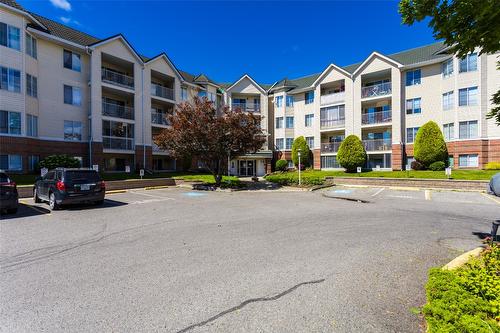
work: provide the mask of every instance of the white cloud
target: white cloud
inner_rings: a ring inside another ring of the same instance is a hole
[[[77,26],[81,26],[81,23],[79,21],[75,20],[70,17],[67,17],[61,16],[60,19],[64,24],[69,24]]]
[[[67,11],[71,11],[71,4],[66,0],[50,0],[51,4],[57,8],[63,9],[63,10]]]
[[[72,18],[66,17],[60,17],[60,19],[62,22],[66,24],[70,23],[71,19]]]

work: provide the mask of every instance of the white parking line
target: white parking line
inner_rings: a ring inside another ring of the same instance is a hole
[[[388,197],[397,198],[411,199],[415,199],[411,196],[403,195],[388,195]]]
[[[157,202],[167,201],[174,200],[173,198],[165,198],[161,199],[149,199],[145,200],[135,201],[129,204],[144,204],[148,203]]]
[[[379,189],[378,191],[371,195],[373,197],[377,196],[379,194],[386,189],[384,188]]]
[[[425,190],[425,200],[431,200],[431,191],[429,190]]]
[[[156,198],[165,199],[165,198],[169,199],[174,200],[173,198],[165,197],[166,196],[155,195],[147,193],[144,193],[136,191],[130,191],[130,193],[141,195],[149,197]]]

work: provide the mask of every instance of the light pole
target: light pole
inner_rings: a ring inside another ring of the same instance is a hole
[[[299,150],[298,155],[298,174],[299,178],[298,183],[299,181],[299,186],[301,186],[301,153]]]

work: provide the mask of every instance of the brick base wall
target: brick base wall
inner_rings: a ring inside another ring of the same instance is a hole
[[[313,168],[316,170],[320,170],[321,168],[321,153],[320,149],[317,149],[313,150]]]
[[[496,140],[489,140],[488,153],[488,158],[489,162],[500,162],[500,139]]]
[[[135,148],[135,166],[136,170],[143,169],[141,168],[152,170],[153,168],[153,164],[152,147],[150,146],[137,146]],[[146,164],[144,166],[144,147],[145,147],[145,160]]]
[[[403,158],[402,145],[400,144],[393,144],[392,147],[392,154],[391,158],[392,166],[392,170],[402,170],[404,164],[403,162]]]

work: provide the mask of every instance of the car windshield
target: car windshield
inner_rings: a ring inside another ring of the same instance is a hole
[[[4,173],[0,173],[0,183],[8,183],[9,181],[9,180],[8,176]]]
[[[84,171],[78,170],[80,171],[67,171],[65,175],[65,180],[69,182],[79,182],[83,181],[90,182],[96,182],[100,181],[100,178],[97,172],[91,170],[87,171],[82,170]]]

